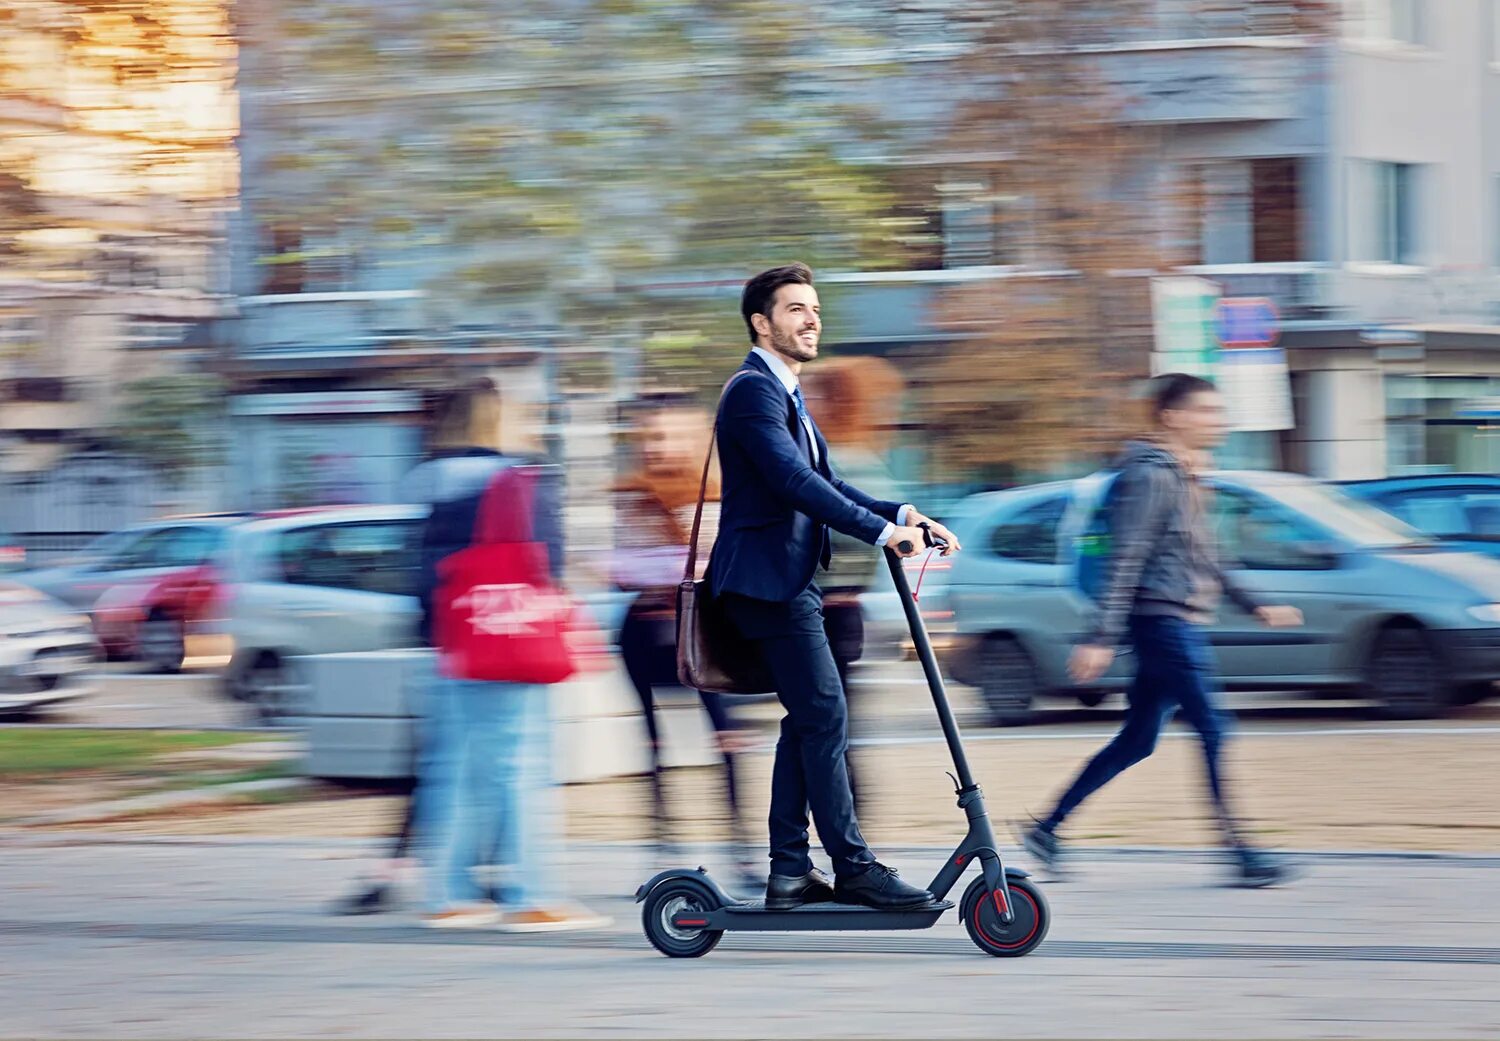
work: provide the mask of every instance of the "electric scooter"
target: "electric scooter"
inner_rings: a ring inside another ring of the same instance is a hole
[[[968,832],[927,888],[934,897],[930,904],[891,910],[832,902],[809,903],[787,910],[768,910],[762,901],[741,901],[727,894],[703,868],[664,870],[637,889],[645,934],[653,946],[668,957],[701,957],[716,947],[726,931],[778,932],[783,931],[904,930],[930,928],[954,903],[945,899],[970,865],[977,861],[981,874],[966,888],[958,911],[972,941],[985,953],[998,957],[1020,957],[1032,952],[1045,938],[1051,920],[1048,904],[1025,870],[1003,864],[979,785],[974,781],[933,650],[899,556],[888,548],[884,551],[955,767],[955,795],[968,820]],[[944,543],[925,530],[926,546],[941,549]],[[898,548],[910,553],[910,542]]]

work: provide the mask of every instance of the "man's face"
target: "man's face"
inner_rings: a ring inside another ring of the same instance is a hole
[[[790,284],[779,287],[774,297],[770,316],[755,316],[756,329],[768,342],[771,349],[789,360],[801,363],[811,361],[817,357],[821,329],[820,308],[817,292],[811,285]]]
[[[699,417],[686,409],[663,409],[650,414],[641,426],[641,452],[646,469],[653,473],[674,473],[681,470],[692,470],[706,445],[706,432]]]
[[[1228,421],[1227,412],[1222,396],[1216,391],[1203,390],[1192,394],[1176,408],[1163,411],[1161,415],[1162,424],[1173,432],[1186,448],[1195,451],[1207,451],[1221,446],[1228,434]]]

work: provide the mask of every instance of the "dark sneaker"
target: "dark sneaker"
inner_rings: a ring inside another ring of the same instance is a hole
[[[851,877],[839,876],[834,887],[835,900],[842,903],[861,905],[884,910],[918,907],[932,903],[934,898],[928,890],[910,885],[901,880],[898,871],[875,862],[862,873]]]
[[[1042,827],[1039,822],[1022,823],[1017,821],[1012,827],[1018,841],[1022,847],[1038,864],[1054,874],[1061,874],[1062,849],[1060,842],[1054,833]]]
[[[365,915],[381,913],[392,909],[395,902],[388,885],[376,884],[341,900],[334,906],[334,913],[341,915]]]
[[[1301,876],[1301,871],[1283,859],[1271,857],[1264,853],[1249,848],[1238,851],[1233,885],[1246,888],[1264,888],[1290,883]]]

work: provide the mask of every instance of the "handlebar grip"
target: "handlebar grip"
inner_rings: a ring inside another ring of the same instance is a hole
[[[909,540],[902,540],[896,544],[897,551],[902,554],[910,554],[914,549],[913,543]]]

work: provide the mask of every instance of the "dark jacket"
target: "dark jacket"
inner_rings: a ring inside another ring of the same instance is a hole
[[[840,480],[829,467],[827,443],[818,435],[818,465],[811,462],[807,433],[789,393],[760,358],[751,353],[724,394],[719,411],[717,442],[722,474],[722,499],[718,533],[707,574],[712,596],[727,592],[770,601],[789,602],[808,587],[819,565],[826,568],[831,559],[829,526],[873,546],[888,522],[894,522],[901,504],[879,500]]]
[[[423,644],[431,646],[433,598],[438,582],[438,564],[446,557],[472,545],[476,520],[485,489],[494,476],[509,466],[535,462],[476,447],[441,455],[414,468],[401,483],[402,498],[411,503],[429,505],[430,511],[421,531],[417,591],[421,604],[420,636]],[[547,543],[552,580],[561,582],[564,559],[561,472],[555,467],[545,466],[538,477],[533,505],[532,532],[536,541]]]
[[[1129,442],[1115,467],[1119,472],[1109,493],[1110,570],[1090,642],[1108,646],[1117,645],[1131,614],[1166,615],[1197,621],[1211,604],[1214,591],[1203,587],[1214,584],[1246,612],[1253,612],[1259,604],[1230,580],[1219,565],[1199,496],[1203,494],[1171,451],[1147,441]]]

